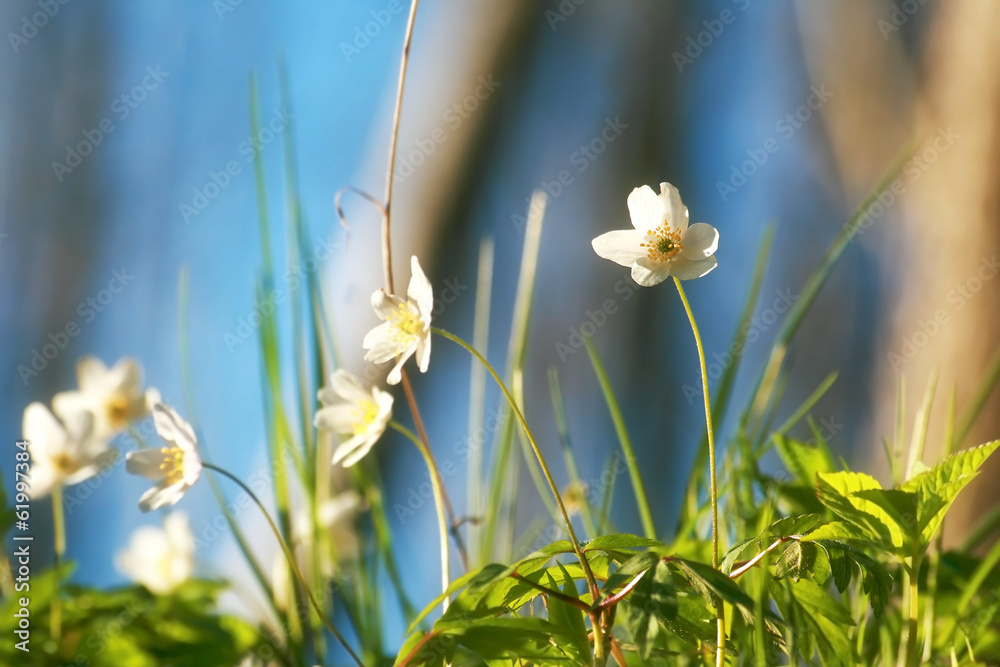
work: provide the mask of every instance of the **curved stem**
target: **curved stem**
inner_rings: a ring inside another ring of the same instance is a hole
[[[260,510],[275,536],[293,572],[301,585],[303,590],[320,619],[326,627],[359,667],[363,667],[363,664],[356,654],[325,614],[315,598],[300,569],[292,552],[283,538],[279,529],[260,500],[246,484],[229,472],[215,465],[202,461],[203,468],[212,470],[226,477],[235,483],[253,500]]]
[[[680,280],[675,277],[674,282],[690,323],[695,340],[699,359],[702,382],[710,467],[710,490],[712,537],[712,566],[717,569],[719,565],[718,499],[717,494],[716,457],[714,431],[709,393],[707,369],[703,345],[696,321]],[[724,602],[720,600],[717,607],[717,630],[716,663],[717,667],[724,665],[725,657],[725,619]]]
[[[537,459],[555,500],[564,522],[575,554],[580,562],[583,569],[595,604],[599,601],[599,591],[593,574],[578,541],[569,516],[557,487],[536,441],[524,417],[512,395],[498,374],[485,357],[469,344],[460,338],[440,328],[432,327],[431,331],[436,334],[448,339],[464,348],[483,365],[496,382],[520,424]]]
[[[65,526],[65,520],[62,489],[57,486],[52,493],[53,524],[54,530],[54,564],[56,579],[55,583],[56,592],[53,598],[50,613],[50,627],[53,638],[58,642],[61,636],[61,625],[62,609],[60,593],[61,586],[59,569],[66,549]]]
[[[443,490],[443,485],[439,474],[430,451],[422,439],[396,421],[390,421],[389,426],[412,441],[424,458],[429,471],[438,518],[440,537],[441,571],[443,592],[447,590],[450,583],[449,550],[447,521],[444,507]],[[449,599],[446,597],[443,603],[443,608],[447,610]]]
[[[394,114],[387,169],[383,224],[383,257],[385,285],[387,293],[394,294],[391,246],[390,225],[393,184],[393,177],[406,76],[410,47],[415,19],[418,4],[418,0],[413,0],[411,6],[405,33]]]

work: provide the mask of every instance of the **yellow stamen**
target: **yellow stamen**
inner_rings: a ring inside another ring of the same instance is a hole
[[[639,245],[647,249],[647,255],[649,259],[658,262],[664,262],[673,259],[682,249],[680,230],[671,229],[668,223],[665,219],[660,227],[647,231],[646,240]]]
[[[356,408],[358,416],[354,426],[353,434],[358,435],[366,432],[378,416],[379,409],[375,402],[370,400],[363,400]]]
[[[393,325],[394,333],[394,340],[401,345],[410,345],[421,331],[423,326],[418,313],[412,308],[408,302],[399,305],[395,312],[389,314],[387,320]]]
[[[183,463],[184,459],[184,452],[178,447],[165,447],[160,450],[165,456],[164,461],[160,464],[159,469],[164,472],[164,478],[168,484],[173,484],[181,481],[184,477]]]
[[[119,430],[126,428],[129,422],[129,401],[123,394],[115,394],[105,403],[108,419],[114,429]]]

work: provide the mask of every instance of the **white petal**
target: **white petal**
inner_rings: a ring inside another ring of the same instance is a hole
[[[165,461],[167,457],[160,449],[144,449],[126,453],[126,470],[128,473],[140,475],[147,478],[156,480],[164,478],[164,473],[161,466]]]
[[[391,360],[401,353],[406,351],[407,347],[401,345],[395,341],[385,340],[380,342],[369,350],[364,356],[364,360],[377,364],[381,364]]]
[[[717,260],[714,255],[706,258],[692,261],[685,258],[678,257],[671,263],[670,270],[670,274],[681,280],[690,280],[702,277],[712,271],[717,265]]]
[[[118,451],[114,449],[109,449],[100,455],[94,458],[74,472],[66,477],[65,481],[65,485],[70,486],[84,481],[96,475],[112,465],[118,456]]]
[[[322,408],[315,414],[314,424],[318,429],[338,433],[352,433],[358,416],[358,408],[354,405],[343,403]]]
[[[126,397],[136,397],[140,395],[141,391],[141,368],[137,361],[128,357],[120,359],[110,370],[109,375],[109,383],[113,388]]]
[[[419,369],[423,373],[427,372],[431,351],[431,339],[430,335],[424,335],[418,341],[416,352],[416,357]]]
[[[404,302],[396,297],[387,294],[382,288],[374,292],[371,299],[372,306],[376,314],[380,319],[385,320],[398,309],[400,305]]]
[[[77,362],[76,369],[78,385],[80,390],[86,393],[97,391],[102,392],[106,390],[107,383],[108,369],[100,359],[92,356],[87,356],[82,358]]]
[[[615,230],[603,234],[593,239],[592,246],[597,255],[623,266],[629,267],[638,259],[646,255],[646,251],[640,246],[644,235],[634,230]]]
[[[62,481],[62,475],[57,471],[55,467],[47,463],[38,462],[33,464],[29,471],[30,486],[29,487],[29,496],[33,499],[38,499],[49,495],[56,486],[61,485]]]
[[[357,493],[350,491],[338,494],[335,498],[325,500],[317,510],[318,521],[324,526],[328,528],[341,521],[352,521],[361,504],[361,498]]]
[[[139,506],[142,512],[147,512],[158,509],[165,506],[171,506],[177,503],[183,496],[188,487],[183,481],[177,482],[173,484],[168,484],[165,480],[143,493],[139,500]]]
[[[359,378],[343,369],[339,369],[330,376],[330,386],[342,398],[355,403],[368,399],[370,394],[366,391]]]
[[[193,553],[194,549],[194,541],[189,526],[186,514],[182,512],[171,512],[164,521],[164,529],[171,546],[175,549],[184,553]]]
[[[706,223],[697,223],[690,226],[683,235],[681,241],[683,248],[678,255],[691,260],[697,260],[713,255],[718,248],[719,234],[714,227]]]
[[[411,277],[408,286],[407,293],[408,299],[415,302],[419,308],[421,315],[425,317],[429,320],[434,304],[433,288],[423,271],[416,256],[411,256]]]
[[[192,486],[196,483],[200,476],[203,467],[199,455],[194,451],[184,453],[182,464],[183,478],[186,485]]]
[[[173,408],[164,403],[158,403],[153,408],[154,423],[158,433],[163,439],[176,445],[185,451],[192,451],[197,441],[192,427],[184,420],[178,414]]]
[[[91,397],[79,391],[74,390],[56,393],[52,400],[52,411],[61,419],[66,420],[72,415],[79,412],[92,409],[94,404]]]
[[[401,368],[414,352],[414,348],[411,347],[401,353],[395,365],[388,375],[386,380],[389,385],[397,385],[401,380]]]
[[[648,287],[657,285],[664,281],[670,274],[670,270],[668,265],[664,263],[658,263],[655,265],[646,262],[642,260],[638,261],[632,266],[631,274],[634,281],[641,286]]]
[[[29,442],[29,449],[34,459],[44,456],[52,456],[66,449],[67,434],[62,425],[49,410],[45,405],[39,402],[35,402],[28,405],[23,414],[22,425],[22,437]]]
[[[666,210],[662,201],[649,186],[644,185],[633,190],[628,197],[627,202],[632,223],[635,229],[643,233],[660,226],[664,221]]]
[[[349,459],[350,463],[344,463],[344,467],[349,467],[366,454],[374,444],[377,438],[374,438],[366,434],[359,434],[348,439],[341,443],[334,452],[331,464],[335,465]],[[358,450],[361,450],[360,455],[357,455]]]
[[[665,216],[671,228],[679,230],[682,234],[687,230],[689,221],[689,213],[687,207],[683,205],[678,190],[671,184],[664,182],[660,184],[661,191],[660,196],[665,212]]]

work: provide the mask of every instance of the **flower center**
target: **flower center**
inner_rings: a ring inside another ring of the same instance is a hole
[[[356,406],[358,417],[354,424],[353,435],[359,435],[367,431],[377,418],[379,410],[375,402],[371,400],[365,399]]]
[[[159,467],[164,474],[167,484],[174,484],[183,480],[184,476],[183,464],[184,460],[184,452],[178,447],[165,447],[160,450],[166,457]]]
[[[129,420],[129,402],[127,398],[121,394],[114,394],[105,404],[108,419],[112,426],[117,430],[121,430],[127,427]]]
[[[66,475],[73,473],[77,467],[77,463],[75,459],[65,452],[61,452],[54,457],[52,461],[55,468]]]
[[[413,342],[422,330],[423,324],[419,316],[410,305],[408,302],[398,305],[396,312],[390,314],[387,319],[392,324],[394,331],[394,339],[398,344],[407,345]]]
[[[681,237],[680,231],[671,229],[665,219],[663,224],[658,228],[648,231],[644,242],[639,245],[646,248],[648,259],[658,262],[663,262],[671,260],[678,254],[683,247],[680,241]]]

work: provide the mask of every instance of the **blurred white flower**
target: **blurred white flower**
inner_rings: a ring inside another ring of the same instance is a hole
[[[175,511],[166,517],[163,529],[150,526],[141,527],[133,533],[128,547],[117,555],[116,564],[121,573],[144,586],[153,594],[166,595],[171,593],[192,576],[194,561],[194,540],[185,515]]]
[[[335,497],[323,501],[317,509],[317,526],[319,533],[329,540],[330,551],[321,555],[319,572],[327,579],[334,577],[340,563],[356,558],[360,554],[361,544],[356,525],[362,506],[362,498],[355,491],[345,491]],[[302,507],[295,513],[292,528],[296,559],[307,578],[314,570],[312,565],[313,547],[317,533],[308,508]],[[290,603],[291,572],[285,555],[279,551],[275,558],[272,569],[272,584],[277,604],[282,609],[287,609]]]
[[[77,484],[91,477],[114,461],[119,452],[108,447],[107,441],[94,436],[93,428],[94,418],[89,410],[79,410],[67,413],[61,422],[44,404],[37,402],[28,405],[23,414],[22,430],[23,438],[28,441],[31,459],[30,478],[30,494],[32,498],[44,497],[60,486]]]
[[[657,196],[650,187],[645,185],[632,191],[627,201],[634,230],[613,230],[593,239],[592,245],[598,256],[631,268],[632,278],[641,286],[655,286],[670,276],[683,280],[699,278],[713,270],[718,265],[714,254],[718,246],[719,233],[715,228],[705,223],[688,224],[688,210],[683,204],[676,188],[668,183],[661,183],[661,193]]]
[[[314,423],[318,429],[348,436],[334,451],[332,464],[343,462],[344,467],[350,467],[367,454],[384,431],[391,417],[393,399],[391,395],[375,387],[366,389],[358,378],[339,368],[330,378],[330,386],[319,390],[318,397],[323,406],[316,413]]]
[[[142,391],[141,368],[133,358],[122,358],[110,369],[99,359],[89,356],[80,359],[76,367],[78,390],[59,392],[53,399],[53,411],[63,419],[69,414],[75,413],[82,409],[89,409],[94,415],[94,434],[100,438],[110,438],[125,429],[132,422],[148,414],[151,404],[159,400],[158,392],[151,390],[148,396]]]
[[[202,469],[202,464],[196,448],[196,438],[192,427],[178,415],[174,409],[162,403],[157,403],[153,408],[154,423],[158,434],[171,446],[160,448],[152,448],[129,452],[126,456],[126,471],[160,481],[140,497],[139,506],[144,512],[175,504],[198,479]]]
[[[397,384],[401,378],[401,368],[410,356],[416,353],[418,365],[422,373],[427,371],[431,349],[430,327],[433,304],[433,292],[432,287],[421,268],[417,259],[414,255],[411,259],[411,277],[407,291],[407,299],[403,300],[380,289],[372,295],[372,304],[376,314],[385,322],[369,332],[363,340],[363,347],[368,351],[363,359],[379,365],[397,357],[396,364],[387,377],[388,384]]]

